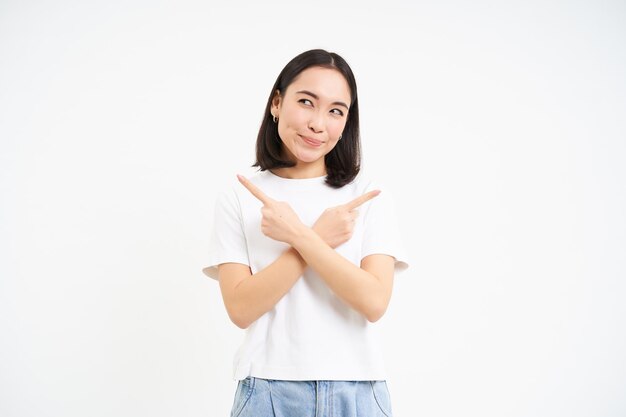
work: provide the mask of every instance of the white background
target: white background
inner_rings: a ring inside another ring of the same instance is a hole
[[[359,86],[365,168],[393,186],[412,267],[397,279],[390,308],[379,324],[384,335],[394,416],[618,417],[626,415],[626,7],[622,1],[565,1],[299,2],[121,1],[1,1],[0,10],[0,415],[8,417],[85,416],[227,416],[233,399],[232,358],[245,333],[228,321],[216,283],[203,275],[217,183],[237,173],[251,174],[256,134],[272,84],[282,67],[299,52],[319,47],[340,53],[353,67]]]

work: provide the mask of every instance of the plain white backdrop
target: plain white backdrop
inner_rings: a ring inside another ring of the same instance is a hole
[[[8,417],[227,416],[233,399],[232,358],[245,333],[228,320],[216,282],[203,276],[216,187],[235,173],[253,174],[254,143],[267,97],[279,71],[295,54],[317,47],[340,53],[352,65],[359,87],[365,169],[393,187],[411,267],[396,279],[391,306],[381,322],[395,416],[620,417],[626,415],[626,75],[626,5],[619,1],[530,1],[330,2],[92,1],[1,1],[0,8],[0,415]]]

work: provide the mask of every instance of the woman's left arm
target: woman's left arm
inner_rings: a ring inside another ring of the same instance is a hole
[[[263,233],[270,238],[287,243],[297,251],[309,267],[316,271],[334,293],[351,307],[365,316],[369,322],[374,322],[381,318],[385,312],[391,297],[395,264],[395,260],[391,255],[373,254],[362,259],[360,267],[354,264],[335,251],[334,247],[349,239],[352,233],[352,224],[357,215],[356,208],[379,194],[378,190],[371,191],[343,205],[326,210],[312,228],[303,224],[288,203],[274,200],[244,177],[238,176],[240,182],[258,199],[263,203],[261,228]]]
[[[315,231],[303,225],[291,243],[310,267],[317,272],[335,294],[354,309],[364,315],[371,322],[375,322],[383,316],[388,306],[392,294],[395,260],[392,256],[380,254],[372,254],[362,259],[360,267],[349,261],[330,247]]]

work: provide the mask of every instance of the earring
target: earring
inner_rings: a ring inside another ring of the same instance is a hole
[[[276,116],[272,116],[272,119],[274,123],[277,123],[278,119],[277,120]]]
[[[338,139],[339,140],[343,139],[342,138],[342,135],[340,135]]]

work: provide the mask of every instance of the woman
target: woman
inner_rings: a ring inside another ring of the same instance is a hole
[[[218,280],[228,315],[237,326],[247,330],[246,337],[235,358],[234,378],[239,381],[230,417],[301,416],[391,416],[391,406],[381,354],[373,334],[373,324],[384,314],[391,296],[394,271],[406,268],[389,199],[360,174],[360,144],[357,87],[351,68],[339,55],[322,50],[311,50],[298,55],[284,67],[271,91],[256,144],[256,165],[261,171],[250,180],[238,175],[239,183],[217,197],[209,267],[203,272]]]

